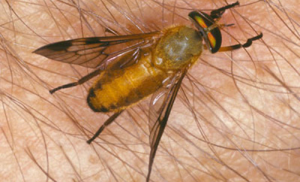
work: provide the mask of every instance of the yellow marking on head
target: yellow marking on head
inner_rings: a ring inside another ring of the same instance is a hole
[[[208,32],[207,35],[208,35],[208,39],[212,47],[215,48],[216,44],[216,40],[214,36],[213,36],[211,32]]]
[[[200,26],[204,28],[207,28],[207,26],[203,19],[204,18],[202,18],[199,16],[195,16],[195,21],[196,19],[197,23],[199,23]]]

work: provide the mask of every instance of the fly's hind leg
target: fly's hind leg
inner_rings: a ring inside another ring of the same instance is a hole
[[[113,114],[110,118],[105,121],[105,122],[98,130],[91,139],[90,139],[86,142],[89,144],[98,137],[105,128],[106,127],[112,123],[123,111],[124,110],[117,112]]]
[[[76,82],[74,82],[60,86],[49,91],[52,94],[57,91],[63,89],[72,87],[82,84],[96,76],[99,75],[99,74],[101,70],[99,69],[96,70],[83,77]]]
[[[251,46],[253,41],[260,39],[264,36],[263,35],[261,32],[260,34],[254,37],[248,39],[246,43],[242,44],[237,44],[229,46],[223,47],[221,47],[218,51],[218,52],[222,52],[235,50],[237,49],[249,47]]]

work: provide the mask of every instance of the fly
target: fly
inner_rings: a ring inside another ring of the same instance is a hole
[[[146,181],[149,181],[153,163],[156,152],[182,81],[189,69],[198,59],[204,49],[208,49],[211,53],[230,51],[251,46],[252,42],[262,38],[262,33],[254,37],[248,39],[245,44],[238,44],[225,47],[221,47],[222,39],[221,31],[222,27],[231,25],[219,24],[218,21],[226,10],[239,5],[239,1],[209,12],[210,15],[200,11],[191,11],[188,16],[193,23],[196,29],[186,26],[177,26],[166,29],[162,31],[140,34],[117,36],[99,37],[83,38],[53,43],[37,49],[34,53],[38,54],[57,61],[84,66],[84,67],[95,68],[95,70],[77,81],[72,83],[66,84],[50,90],[51,94],[59,90],[80,85],[97,76],[98,77],[90,89],[87,98],[87,102],[90,108],[96,112],[112,112],[114,113],[99,129],[92,138],[87,141],[89,144],[110,124],[125,110],[148,96],[152,95],[150,107],[149,127],[150,133],[150,145],[151,149],[149,159],[148,173]],[[114,52],[112,48],[123,44],[127,47]]]

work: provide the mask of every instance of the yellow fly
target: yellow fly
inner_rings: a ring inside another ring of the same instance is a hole
[[[148,96],[152,94],[150,109],[151,114],[149,123],[151,152],[150,152],[148,173],[146,181],[149,181],[153,162],[161,138],[163,133],[174,102],[182,81],[188,70],[198,59],[204,49],[208,49],[212,53],[228,51],[251,46],[252,41],[262,38],[262,34],[249,39],[245,44],[238,44],[226,47],[221,47],[222,39],[220,28],[231,25],[217,24],[224,11],[240,4],[237,2],[212,11],[209,15],[200,11],[194,11],[189,13],[189,18],[195,24],[196,29],[186,26],[177,26],[160,31],[142,34],[138,34],[121,36],[99,37],[83,38],[59,42],[47,45],[36,50],[35,53],[60,62],[75,64],[96,69],[76,82],[60,86],[50,91],[51,94],[58,90],[79,85],[99,75],[97,79],[89,90],[87,101],[90,108],[96,112],[113,112],[114,114],[103,124],[92,138],[86,142],[90,144],[103,130],[107,126],[113,122],[124,110]],[[113,47],[122,45],[127,44],[125,48],[113,52]],[[203,39],[205,43],[203,46]]]

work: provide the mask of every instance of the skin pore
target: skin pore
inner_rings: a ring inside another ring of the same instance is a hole
[[[110,115],[95,113],[87,106],[86,99],[87,92],[93,81],[79,86],[59,91],[51,96],[49,90],[61,85],[75,81],[93,70],[50,60],[32,53],[36,49],[49,43],[82,37],[122,35],[160,30],[175,25],[192,25],[186,15],[191,11],[197,9],[207,12],[226,5],[226,1],[193,0],[147,1],[104,0],[100,1],[40,1],[2,1],[0,35],[1,41],[0,58],[1,129],[0,136],[1,143],[0,170],[1,178],[5,181],[145,181],[148,170],[149,144],[148,113],[149,98],[125,112],[112,124],[90,145],[86,143]],[[255,41],[251,47],[230,52],[212,54],[206,50],[185,79],[174,106],[155,158],[151,180],[158,181],[297,181],[300,173],[300,124],[298,87],[300,78],[298,70],[300,61],[298,23],[300,22],[298,12],[299,4],[295,1],[240,1],[241,6],[227,11],[219,22],[234,25],[223,29],[223,46],[241,43],[262,32],[264,36],[262,40]]]

